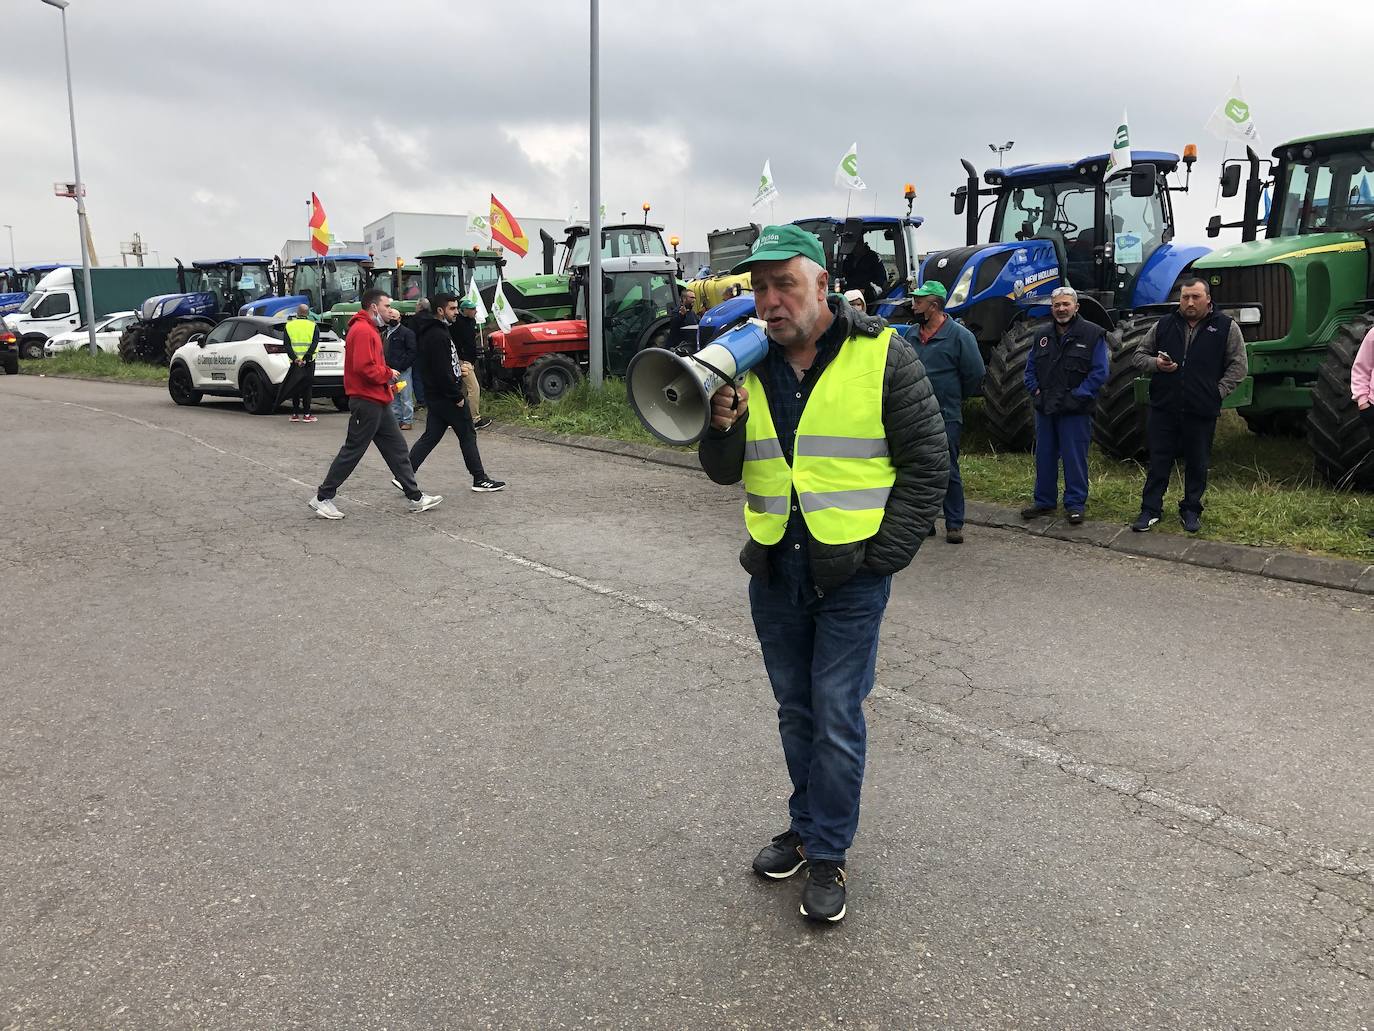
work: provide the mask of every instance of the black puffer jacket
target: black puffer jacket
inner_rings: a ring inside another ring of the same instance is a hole
[[[948,445],[940,409],[925,371],[908,342],[895,332],[890,339],[883,384],[883,421],[896,477],[878,532],[869,540],[843,545],[825,545],[811,538],[809,543],[813,581],[824,591],[843,583],[861,568],[882,575],[898,572],[912,561],[938,513],[946,490],[949,473]],[[705,472],[716,483],[733,484],[742,480],[747,414],[726,433],[710,429],[699,445],[699,460]],[[847,337],[860,333],[875,335],[885,326],[880,319],[862,314],[847,304],[831,301],[832,312],[847,322]],[[739,557],[743,568],[753,576],[768,577],[768,548],[748,539]],[[750,405],[767,403],[766,398],[750,398]]]

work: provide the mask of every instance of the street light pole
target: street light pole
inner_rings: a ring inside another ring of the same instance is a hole
[[[587,292],[587,313],[589,360],[589,381],[594,388],[600,389],[603,383],[603,283],[601,269],[601,246],[602,226],[600,196],[600,124],[599,71],[599,0],[590,0],[590,168],[589,258]]]
[[[1003,144],[988,143],[989,148],[997,153],[1000,169],[1003,165],[1003,155],[1014,146],[1014,141],[1008,141]]]
[[[11,254],[11,267],[17,269],[17,262],[14,242],[13,225],[8,224],[4,224],[3,228],[8,229]]]
[[[68,0],[41,0],[61,11],[67,89],[69,104],[69,116],[72,140],[76,199],[82,260],[84,293],[89,350],[92,356],[99,354],[95,330],[96,316],[94,309],[91,279],[91,265],[88,244],[87,214],[84,199],[84,189],[79,162],[66,14]]]

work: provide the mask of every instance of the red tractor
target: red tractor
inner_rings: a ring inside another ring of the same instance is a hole
[[[587,289],[585,270],[573,280],[576,318],[515,325],[509,331],[493,333],[479,361],[479,373],[484,384],[495,389],[520,389],[531,402],[559,400],[585,373],[588,364]],[[605,370],[608,375],[623,376],[632,357],[645,347],[670,345],[670,324],[679,302],[678,270],[672,257],[653,255],[640,255],[603,260],[604,293],[603,337]]]

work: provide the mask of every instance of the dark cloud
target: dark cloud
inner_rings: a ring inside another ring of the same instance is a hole
[[[1180,238],[1198,241],[1213,204],[1221,144],[1203,134],[1203,122],[1239,72],[1269,148],[1289,136],[1367,123],[1362,49],[1374,22],[1370,5],[1313,0],[1296,20],[1291,5],[1260,3],[1200,23],[1197,5],[1171,0],[1132,10],[1075,0],[1044,9],[992,0],[979,5],[868,3],[845,10],[811,0],[779,4],[603,0],[603,193],[609,212],[637,212],[642,201],[690,247],[702,246],[707,229],[744,223],[761,164],[769,158],[781,192],[778,219],[843,212],[847,194],[831,186],[835,164],[856,139],[868,191],[851,197],[854,211],[900,211],[902,184],[916,182],[924,248],[959,243],[963,231],[947,196],[962,178],[958,158],[995,165],[988,141],[1015,139],[1011,162],[1073,158],[1104,149],[1124,105],[1137,146],[1176,150],[1195,141],[1203,151],[1192,195],[1178,200]],[[163,258],[273,251],[301,231],[310,190],[322,194],[336,234],[357,239],[363,224],[390,210],[460,211],[482,206],[492,190],[520,213],[559,218],[586,200],[587,6],[526,0],[493,5],[423,0],[392,8],[358,0],[217,5],[170,0],[74,0],[69,10],[83,163],[97,248],[108,259],[138,229]],[[0,221],[14,224],[21,261],[76,255],[72,205],[51,196],[51,183],[71,174],[58,12],[33,0],[6,4],[7,59],[0,71],[0,94],[12,100],[0,188]]]

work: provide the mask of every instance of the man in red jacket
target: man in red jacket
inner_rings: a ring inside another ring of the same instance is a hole
[[[371,443],[375,445],[408,498],[410,512],[420,512],[434,507],[442,501],[442,496],[424,494],[417,486],[406,443],[390,407],[398,374],[385,363],[379,330],[385,322],[391,299],[384,290],[372,289],[363,294],[361,309],[350,321],[345,340],[344,390],[348,397],[350,414],[347,437],[310,505],[319,517],[339,520],[345,515],[333,504],[337,490],[353,471]]]

